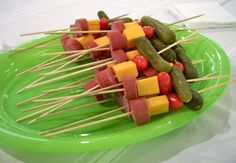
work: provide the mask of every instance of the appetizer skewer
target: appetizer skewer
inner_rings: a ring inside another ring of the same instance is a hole
[[[108,36],[102,37],[103,41],[99,42],[95,42],[96,39],[90,40],[92,38],[90,34],[86,35],[82,35],[76,38],[80,44],[75,44],[75,39],[71,39],[66,36],[61,38],[62,44],[65,50],[75,50],[77,51],[59,52],[54,53],[55,58],[44,62],[20,74],[19,75],[58,64],[60,66],[48,73],[43,74],[40,78],[19,91],[36,87],[73,76],[77,76],[81,73],[105,66],[109,67],[91,76],[96,78],[85,84],[73,85],[73,84],[45,91],[42,94],[18,103],[18,105],[28,102],[50,102],[22,110],[23,112],[40,108],[44,108],[40,110],[17,119],[17,122],[33,117],[28,124],[31,124],[41,119],[85,107],[112,101],[114,98],[103,99],[105,94],[115,93],[123,95],[121,99],[123,104],[119,108],[63,126],[45,131],[41,133],[49,137],[64,133],[70,132],[78,129],[97,124],[128,116],[131,116],[137,125],[148,123],[151,116],[163,113],[168,112],[170,107],[173,109],[177,109],[183,106],[183,103],[194,109],[199,109],[202,105],[192,107],[191,101],[197,97],[202,98],[194,91],[190,90],[187,82],[192,82],[226,77],[227,78],[231,75],[224,75],[198,78],[198,73],[193,65],[191,60],[187,57],[184,50],[179,44],[191,40],[197,31],[177,41],[174,32],[160,22],[150,17],[144,16],[141,20],[142,24],[151,28],[155,34],[143,32],[150,30],[147,28],[143,28],[135,22],[129,22],[124,28],[124,22],[116,21],[111,24],[112,31],[98,31],[90,29],[90,32],[96,31],[96,33],[104,32],[108,32]],[[123,51],[128,49],[130,52],[136,50],[148,60],[151,69],[155,71],[151,76],[145,74],[147,67],[145,69],[133,60],[130,61],[116,56],[116,53],[123,57]],[[69,68],[65,67],[81,58],[87,53],[91,53],[91,58],[95,59],[95,56],[101,51],[106,51],[111,53],[112,58],[105,59]],[[65,90],[72,88],[80,87],[83,85],[87,90],[80,94],[73,94],[71,95],[51,98],[39,99],[56,91]],[[86,96],[94,96],[99,101],[67,109],[59,109],[77,99]],[[123,109],[126,113],[116,116],[107,118],[79,126],[73,126],[96,118],[110,114]],[[79,70],[47,80],[41,81],[49,76],[64,72],[75,70]],[[74,37],[79,36],[76,34],[87,33],[89,30],[81,28],[80,31],[75,31],[73,25],[70,33],[75,34]],[[174,84],[163,83],[158,80],[163,77],[167,81]],[[68,57],[55,59],[65,53],[70,54]],[[140,72],[144,73],[146,78],[138,79]],[[81,19],[77,21],[83,24],[85,20]],[[178,105],[174,103],[173,99],[179,101]],[[100,74],[113,74],[112,77]],[[64,63],[60,63],[68,59],[73,59]],[[177,65],[176,59],[180,62],[179,67]],[[171,89],[174,85],[175,92]],[[85,47],[90,49],[84,51]],[[204,89],[197,92],[204,92]],[[52,32],[55,33],[63,33],[61,32]],[[109,49],[105,48],[110,45]],[[157,35],[156,38],[152,35]]]

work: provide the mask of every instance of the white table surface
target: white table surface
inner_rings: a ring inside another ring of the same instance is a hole
[[[20,153],[8,154],[5,150],[0,150],[0,163],[7,163],[36,162],[97,162],[101,163],[112,162],[156,162],[173,163],[177,162],[206,163],[216,163],[220,162],[231,163],[236,163],[236,107],[235,94],[236,88],[236,84],[231,84],[226,90],[222,96],[209,109],[196,119],[187,125],[167,134],[161,136],[147,141],[121,148],[103,151],[80,154],[76,154],[69,156],[59,155],[36,155],[29,153],[26,158],[24,153]],[[74,22],[76,18],[84,17],[88,18],[95,18],[98,10],[105,10],[111,17],[127,13],[132,13],[133,17],[143,15],[151,15],[165,22],[171,22],[177,19],[168,13],[168,7],[171,2],[194,2],[194,0],[172,0],[167,1],[161,0],[132,0],[128,1],[122,0],[111,1],[99,0],[88,0],[84,1],[72,0],[37,0],[33,1],[29,0],[22,1],[18,0],[0,0],[0,40],[5,46],[14,46],[36,36],[19,38],[19,34],[26,32],[31,32],[52,29],[63,28]],[[233,74],[235,69],[236,47],[236,28],[229,28],[227,29],[215,29],[201,30],[205,35],[214,40],[225,50],[230,59]],[[236,0],[217,0],[227,11],[236,16]]]

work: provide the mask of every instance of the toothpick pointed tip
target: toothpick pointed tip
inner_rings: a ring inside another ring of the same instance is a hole
[[[36,122],[36,119],[34,119],[30,121],[27,123],[30,125]]]

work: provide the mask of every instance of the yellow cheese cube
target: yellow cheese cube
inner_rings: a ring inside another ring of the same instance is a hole
[[[104,37],[100,37],[94,40],[95,43],[99,46],[107,44],[109,44],[109,38],[106,36],[102,36]]]
[[[149,98],[146,98],[146,100],[148,107],[150,116],[151,116],[167,112],[169,111],[169,103],[168,99],[166,95],[160,95],[162,96],[157,96]]]
[[[155,95],[159,94],[160,93],[158,80],[156,76],[152,76],[154,77],[144,78],[146,79],[137,80],[137,84],[138,94],[140,96]]]
[[[124,23],[125,29],[132,27],[139,26],[139,24],[138,23],[134,21],[135,22],[132,22]]]
[[[123,33],[127,41],[127,48],[130,48],[135,46],[135,42],[136,38],[143,36],[145,36],[145,34],[141,26],[134,26],[136,27],[131,27],[124,30]]]
[[[77,38],[77,41],[81,44],[84,49],[87,49],[87,45],[85,45],[89,42],[94,40],[94,37],[90,34],[88,35],[84,35],[81,37]]]
[[[138,71],[136,65],[133,61],[127,61],[129,62],[124,62],[117,64],[112,67],[115,74],[119,82],[122,82],[124,77],[128,76],[132,76],[137,77],[138,75]]]
[[[99,19],[94,19],[96,20],[90,20],[86,21],[88,22],[88,29],[91,30],[100,30],[100,23]]]
[[[134,50],[126,52],[127,56],[128,56],[129,60],[133,60],[133,58],[137,55],[141,55],[139,51],[137,50]]]

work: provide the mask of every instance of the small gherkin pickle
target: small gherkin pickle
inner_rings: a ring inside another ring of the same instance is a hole
[[[153,68],[159,71],[171,72],[171,65],[160,56],[152,45],[150,41],[145,37],[138,37],[136,40],[136,46],[139,52],[146,57],[151,64]]]
[[[182,101],[186,103],[191,101],[192,97],[192,94],[190,90],[187,82],[184,75],[180,69],[174,66],[173,66],[170,73],[171,75],[173,85],[175,89],[175,90],[179,96]]]
[[[181,62],[183,64],[184,68],[184,74],[186,78],[187,79],[191,79],[198,78],[198,74],[197,70],[192,63],[190,59],[186,54],[183,48],[182,47],[178,47],[175,49],[176,55],[177,60]]]
[[[190,101],[184,104],[187,106],[187,107],[193,110],[200,110],[202,108],[204,100],[203,102],[203,100],[202,96],[197,92],[193,90],[191,90],[192,96],[192,97],[191,101]]]
[[[141,18],[141,22],[145,25],[147,25],[153,27],[156,34],[161,41],[165,44],[171,44],[175,42],[176,40],[176,38],[175,33],[162,23],[159,21],[148,16],[144,16]]]
[[[99,18],[100,19],[105,18],[109,20],[109,18],[105,12],[101,10],[100,11],[99,10],[97,14]]]
[[[174,62],[176,59],[176,54],[174,50],[173,49],[169,49],[160,54],[163,58],[164,59],[169,62]],[[159,51],[167,47],[167,45],[166,45],[158,39],[155,37],[151,38],[150,40],[154,48],[158,51]]]

